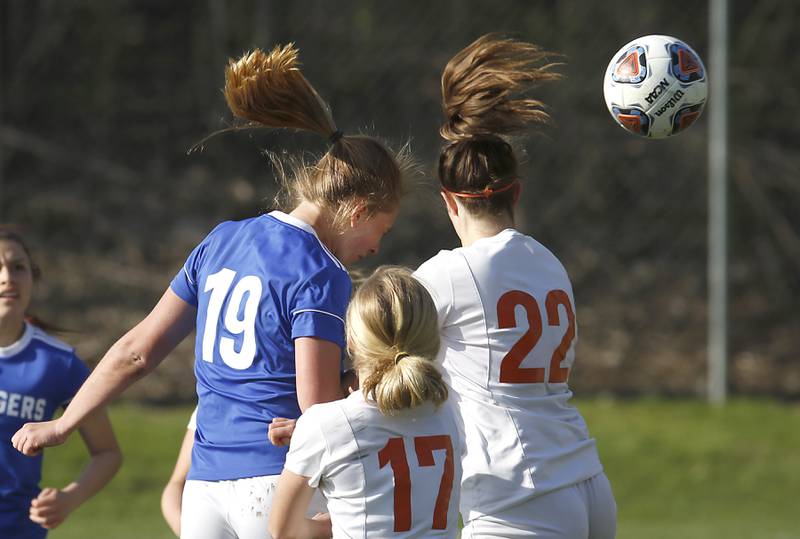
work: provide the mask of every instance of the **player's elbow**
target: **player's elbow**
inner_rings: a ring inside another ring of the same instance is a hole
[[[110,352],[110,360],[113,370],[122,374],[127,379],[132,380],[136,380],[146,375],[154,367],[150,363],[148,356],[144,349],[133,340],[123,336],[114,346]]]
[[[110,471],[112,476],[116,474],[120,469],[122,465],[124,459],[121,450],[117,447],[109,452],[108,456],[109,466]]]
[[[286,525],[286,522],[282,522],[281,519],[277,519],[269,518],[268,529],[270,534],[273,539],[294,539],[299,536],[292,534]]]

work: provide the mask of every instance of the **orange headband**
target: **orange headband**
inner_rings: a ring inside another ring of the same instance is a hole
[[[443,190],[459,198],[480,198],[487,199],[493,196],[507,191],[519,184],[516,179],[510,183],[498,189],[491,189],[488,185],[481,191],[476,193],[472,193],[452,191],[442,187]]]

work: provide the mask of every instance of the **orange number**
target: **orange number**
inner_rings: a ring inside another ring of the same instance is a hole
[[[399,437],[389,439],[387,445],[378,453],[379,461],[379,467],[383,468],[389,462],[394,476],[394,532],[410,531],[411,525],[411,485],[410,474],[403,439]]]
[[[514,290],[505,293],[498,301],[497,308],[499,327],[503,329],[517,327],[515,308],[519,305],[525,309],[527,316],[529,328],[505,356],[501,362],[499,379],[500,383],[539,383],[544,381],[545,368],[523,368],[519,366],[534,347],[542,335],[542,321],[537,301],[530,295],[522,291]]]
[[[561,363],[564,359],[575,336],[575,319],[570,300],[566,292],[562,290],[553,290],[547,294],[546,305],[548,324],[552,326],[556,326],[560,325],[559,311],[559,305],[563,305],[567,314],[568,324],[568,328],[559,345],[554,351],[551,359],[549,381],[551,383],[562,383],[567,381],[569,373],[569,368],[561,367]]]
[[[447,528],[447,520],[454,475],[453,450],[450,436],[446,435],[415,437],[415,449],[420,466],[434,466],[433,450],[445,450],[445,461],[442,476],[434,510],[432,529],[443,530]]]
[[[505,292],[498,301],[497,308],[499,327],[502,329],[518,327],[515,310],[518,305],[525,309],[529,328],[504,357],[501,362],[499,379],[500,383],[540,383],[545,381],[545,368],[528,368],[519,366],[533,349],[541,337],[543,329],[541,316],[538,302],[530,294],[517,290]],[[550,363],[549,383],[562,383],[567,381],[570,368],[560,367],[575,336],[575,317],[568,294],[562,290],[552,290],[547,295],[545,302],[548,326],[560,326],[559,306],[563,305],[567,314],[568,327],[559,345],[553,352]]]
[[[389,439],[386,445],[378,452],[379,462],[379,468],[383,468],[387,463],[391,466],[394,478],[394,532],[410,531],[411,527],[412,514],[411,507],[411,484],[410,473],[403,438],[396,437]],[[414,437],[415,450],[419,465],[425,467],[435,465],[433,450],[445,450],[446,455],[439,490],[434,508],[432,529],[446,529],[448,512],[454,477],[454,467],[452,441],[449,435]]]

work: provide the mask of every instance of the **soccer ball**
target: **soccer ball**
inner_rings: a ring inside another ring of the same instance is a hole
[[[685,130],[697,120],[703,110],[707,96],[706,70],[698,54],[684,42],[673,37],[662,35],[647,35],[634,40],[622,47],[612,58],[605,73],[604,84],[604,96],[609,111],[617,123],[631,133],[650,138],[665,138]]]

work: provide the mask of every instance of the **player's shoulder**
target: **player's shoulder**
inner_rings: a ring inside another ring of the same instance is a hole
[[[77,355],[74,347],[58,338],[56,338],[37,326],[29,325],[30,331],[30,342],[29,346],[37,355],[46,356],[49,364],[57,363],[65,369],[70,370],[74,368],[81,370],[85,370],[86,366]]]
[[[458,248],[451,250],[441,250],[435,255],[424,262],[419,267],[418,272],[423,269],[428,270],[447,268],[453,260],[459,257],[458,251],[463,248]]]
[[[59,339],[47,333],[41,328],[31,325],[31,343],[47,348],[55,354],[69,356],[75,356],[75,351],[74,347]]]
[[[459,261],[463,258],[456,248],[455,250],[441,250],[435,255],[420,265],[414,272],[414,276],[423,281],[423,283],[432,284],[440,281],[454,271],[458,266]]]
[[[345,403],[349,399],[341,399],[339,400],[316,404],[308,408],[302,415],[300,421],[305,425],[309,426],[313,425],[319,429],[329,446],[335,445],[346,442],[347,438],[352,437],[352,432]]]
[[[241,220],[231,220],[220,222],[209,232],[203,243],[225,242],[229,241],[232,237],[236,235],[242,230],[252,225],[254,220],[258,218],[249,218]]]

